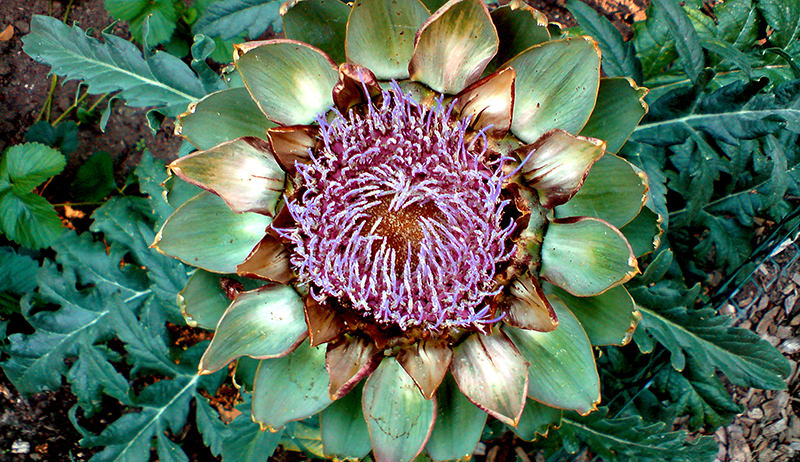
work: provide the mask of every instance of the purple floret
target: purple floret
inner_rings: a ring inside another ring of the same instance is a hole
[[[494,281],[496,265],[510,257],[508,241],[514,224],[502,224],[502,211],[509,201],[500,198],[503,179],[502,162],[485,163],[485,139],[481,133],[466,141],[468,120],[451,121],[452,104],[445,106],[440,99],[434,107],[419,105],[394,82],[391,91],[383,91],[381,104],[369,104],[366,115],[351,110],[345,115],[338,112],[330,122],[319,119],[323,147],[312,154],[311,163],[297,166],[305,188],[302,196],[286,204],[296,223],[294,228],[278,231],[295,244],[291,261],[301,281],[307,284],[311,295],[319,301],[332,297],[379,324],[440,330],[450,327],[478,327],[493,322],[487,300],[501,290]]]

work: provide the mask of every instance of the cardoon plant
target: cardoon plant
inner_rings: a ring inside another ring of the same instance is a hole
[[[432,13],[418,0],[356,0],[351,7],[337,1],[311,0],[286,2],[282,10],[287,38],[236,45],[234,61],[244,87],[234,85],[193,104],[179,120],[178,132],[200,149],[170,164],[175,175],[207,190],[183,204],[165,223],[153,244],[162,252],[207,271],[259,279],[263,286],[239,293],[221,317],[207,313],[202,297],[194,296],[206,273],[198,270],[182,295],[189,324],[217,327],[199,368],[207,374],[236,361],[236,380],[252,386],[252,418],[270,431],[319,413],[325,454],[339,458],[361,458],[371,450],[378,461],[409,461],[424,450],[435,460],[455,459],[472,453],[488,415],[514,427],[524,413],[553,408],[592,413],[601,398],[592,345],[626,344],[641,317],[623,284],[639,272],[637,258],[657,246],[660,218],[646,207],[647,178],[635,167],[615,154],[645,113],[644,92],[628,79],[600,77],[600,49],[590,37],[561,37],[560,28],[520,1],[491,11],[479,0],[451,0]]]

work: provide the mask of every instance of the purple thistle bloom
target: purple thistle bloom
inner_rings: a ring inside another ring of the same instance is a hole
[[[484,134],[467,139],[468,120],[453,121],[453,104],[445,106],[440,98],[432,108],[417,103],[393,81],[391,90],[384,90],[379,105],[369,103],[365,111],[337,112],[330,122],[318,119],[323,146],[312,154],[310,164],[296,164],[303,183],[300,196],[286,204],[296,223],[293,228],[278,231],[295,245],[291,260],[299,277],[316,300],[321,302],[330,297],[383,326],[395,325],[405,330],[414,326],[434,331],[454,327],[478,327],[494,321],[487,300],[502,291],[494,281],[496,266],[510,257],[508,243],[515,224],[504,224],[502,211],[509,201],[501,199],[503,158],[493,163],[487,162]]]

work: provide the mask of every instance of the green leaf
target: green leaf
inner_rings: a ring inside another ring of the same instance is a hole
[[[639,417],[608,417],[607,410],[604,408],[585,417],[581,417],[573,413],[566,414],[562,420],[562,426],[556,431],[557,435],[574,445],[576,440],[583,442],[596,454],[609,462],[633,460],[638,461],[657,461],[664,460],[665,454],[669,454],[669,460],[677,462],[710,461],[717,454],[718,446],[713,436],[702,436],[691,441],[687,440],[686,431],[668,432],[666,423],[646,423]]]
[[[311,347],[308,342],[304,342],[292,352],[280,358],[262,360],[257,370],[252,398],[253,402],[252,415],[255,421],[272,430],[279,429],[289,422],[304,419],[320,412],[332,402],[328,394],[328,375],[325,358],[325,346]]]
[[[169,41],[176,27],[178,16],[174,0],[105,0],[104,5],[109,14],[116,19],[128,21],[131,33],[138,43],[143,43],[143,27],[146,17],[149,22],[147,41],[148,46],[155,46]]]
[[[387,0],[359,1],[354,3],[348,21],[345,47],[348,59],[371,70],[379,80],[394,78],[398,79],[409,78],[408,65],[414,49],[414,34],[408,33],[411,29],[416,31],[430,14],[418,0],[405,1],[400,3],[391,3]]]
[[[795,54],[800,52],[800,44],[798,44],[798,38],[800,38],[800,1],[796,0],[764,0],[757,3],[758,8],[763,15],[766,21],[774,30],[773,34],[768,37],[769,41],[779,47],[784,49],[790,54]]]
[[[263,34],[268,28],[272,27],[273,32],[278,33],[282,31],[282,25],[280,19],[279,10],[282,0],[217,0],[211,3],[193,26],[193,34],[201,33],[211,37],[218,37],[224,40],[228,40],[243,34],[251,38],[256,38]]]
[[[37,286],[36,276],[39,269],[39,263],[28,255],[21,254],[11,247],[4,246],[0,248],[0,292],[10,292],[15,294],[22,295],[33,291]]]
[[[665,12],[662,18],[675,40],[675,45],[683,70],[696,85],[704,67],[704,57],[702,48],[697,37],[697,33],[685,13],[681,8],[676,0],[655,0],[652,2]]]
[[[589,297],[575,297],[557,287],[548,285],[545,290],[558,296],[578,319],[586,332],[592,346],[611,345],[624,345],[629,342],[641,318],[641,314],[637,311],[632,298],[624,286],[619,286],[611,289],[600,295]]]
[[[383,359],[380,365],[367,379],[364,387],[362,400],[364,415],[366,419],[375,458],[379,460],[410,461],[420,453],[428,439],[434,423],[435,407],[433,400],[426,400],[412,379],[392,356]]]
[[[230,305],[230,301],[221,287],[220,275],[197,269],[187,282],[185,286],[178,294],[178,303],[188,326],[210,330],[214,330],[226,309]]]
[[[179,448],[166,439],[163,433],[168,431],[176,435],[185,425],[190,403],[197,387],[199,375],[189,376],[183,375],[173,380],[161,380],[145,388],[135,400],[134,405],[142,411],[125,414],[103,430],[99,435],[90,435],[83,438],[80,443],[87,447],[105,446],[103,450],[92,457],[91,462],[140,462],[143,454],[149,454],[152,440],[157,436],[159,457],[169,460],[188,460]]]
[[[642,74],[641,65],[635,55],[635,51],[632,42],[624,42],[620,33],[608,19],[598,13],[590,6],[578,0],[568,0],[567,8],[577,20],[580,26],[597,40],[602,52],[602,67],[608,77],[631,77],[638,83],[642,83]]]
[[[606,141],[606,153],[617,153],[632,134],[637,125],[647,112],[647,105],[644,101],[646,89],[636,86],[633,81],[627,78],[601,78],[596,104],[589,119],[579,134],[584,136],[597,138]]]
[[[78,125],[73,121],[64,121],[55,126],[51,125],[48,121],[41,121],[32,125],[26,132],[24,138],[26,142],[34,142],[44,144],[58,150],[66,156],[70,156],[77,148],[79,143],[78,134]]]
[[[231,428],[222,422],[218,413],[211,406],[208,399],[199,394],[195,394],[196,416],[196,422],[198,430],[203,437],[203,441],[212,453],[216,456],[221,456],[225,440],[231,437],[232,432]]]
[[[159,373],[170,377],[175,375],[178,369],[170,356],[169,347],[164,336],[160,335],[161,326],[153,326],[141,322],[128,306],[122,305],[110,311],[108,319],[116,334],[125,344],[127,354],[126,361],[133,366],[132,374],[142,371]]]
[[[642,124],[635,129],[632,140],[657,145],[670,145],[685,142],[687,138],[693,134],[704,134],[732,145],[738,145],[740,139],[749,139],[772,133],[784,128],[797,132],[800,121],[800,108],[789,106],[786,100],[797,94],[800,86],[796,83],[791,86],[783,87],[785,94],[770,93],[766,94],[759,93],[767,82],[744,83],[740,81],[725,86],[709,94],[700,95],[696,102],[691,92],[677,90],[659,99],[651,108],[651,112]]]
[[[75,198],[84,201],[97,201],[101,200],[108,195],[117,187],[114,179],[113,164],[110,154],[104,151],[98,151],[92,155],[79,167],[71,186],[71,190]]]
[[[23,299],[22,311],[26,319],[36,330],[31,335],[13,334],[8,337],[9,344],[6,351],[11,357],[1,365],[6,375],[18,391],[26,395],[45,390],[58,388],[61,384],[61,375],[66,372],[65,357],[76,355],[81,344],[92,344],[97,339],[108,335],[111,327],[104,321],[109,313],[109,307],[124,304],[118,294],[101,289],[80,291],[76,287],[81,266],[65,266],[63,272],[59,272],[54,263],[45,262],[38,274],[39,298],[46,303],[52,303],[60,306],[59,310],[35,312],[30,298]]]
[[[39,143],[26,143],[19,145],[15,145],[9,148],[3,156],[0,166],[0,177],[10,182],[16,193],[20,194],[29,192],[49,178],[59,174],[64,168],[66,164],[65,158],[56,150]]]
[[[618,229],[599,219],[586,217],[573,217],[553,221],[549,225],[542,244],[540,277],[545,280],[562,288],[576,296],[590,296],[600,294],[627,281],[638,273],[638,266],[630,245]]]
[[[65,230],[53,206],[42,197],[31,192],[19,194],[12,190],[5,193],[0,193],[0,226],[8,238],[25,247],[36,249],[46,247],[53,243]]]
[[[68,26],[57,19],[45,16],[35,15],[31,22],[30,33],[23,38],[24,51],[35,60],[52,67],[52,72],[70,79],[84,80],[90,94],[100,94],[115,92],[132,107],[167,107],[166,112],[170,115],[176,115],[184,110],[189,103],[202,97],[204,93],[203,85],[189,67],[176,57],[163,52],[156,52],[145,59],[134,44],[116,36],[104,34],[105,43],[88,36],[77,26]]]
[[[176,133],[184,137],[199,149],[204,150],[210,149],[221,143],[246,136],[254,136],[266,139],[267,129],[275,126],[260,110],[251,97],[246,88],[239,87],[222,90],[208,95],[196,103],[189,106],[187,111],[179,116],[176,123]]]
[[[790,374],[790,366],[782,354],[755,333],[745,329],[730,327],[731,318],[717,315],[711,308],[695,309],[691,308],[696,298],[699,287],[689,291],[681,290],[666,280],[653,285],[632,288],[631,292],[643,316],[639,327],[670,351],[672,364],[676,370],[683,370],[688,355],[698,366],[698,373],[709,375],[715,367],[736,385],[766,389],[783,389],[787,386],[784,381]]]
[[[113,397],[124,405],[132,405],[128,380],[114,368],[103,353],[97,348],[84,344],[79,347],[77,359],[68,372],[66,376],[71,385],[71,391],[77,397],[78,405],[83,409],[86,416],[90,417],[102,408],[102,395],[106,394]]]
[[[709,429],[729,424],[736,415],[742,412],[742,406],[735,402],[722,382],[714,372],[698,373],[690,360],[689,365],[682,373],[670,368],[663,368],[654,378],[653,388],[666,394],[669,398],[673,418],[688,415],[687,425],[692,431],[704,426]]]
[[[554,209],[556,218],[588,216],[601,219],[620,229],[635,218],[640,212],[644,204],[648,188],[646,175],[625,160],[617,156],[606,154],[593,164],[580,189],[570,200]]]
[[[233,360],[242,356],[249,356],[261,359],[280,357],[292,351],[307,332],[304,316],[302,300],[292,287],[273,284],[256,290],[239,294],[221,318],[212,341],[202,358],[199,367],[201,371],[210,372],[219,370]]]
[[[155,236],[151,219],[147,212],[152,210],[144,199],[136,197],[116,198],[111,199],[93,213],[94,222],[91,227],[92,231],[103,232],[108,240],[119,246],[128,250],[135,261],[144,268],[150,283],[150,287],[130,296],[147,299],[152,294],[157,298],[159,310],[173,322],[178,322],[182,319],[177,303],[176,294],[185,286],[189,269],[176,260],[153,251],[149,247]]]
[[[243,413],[227,425],[230,430],[230,436],[224,439],[222,450],[222,462],[262,462],[274,452],[283,434],[283,431],[274,432],[262,431],[257,423],[253,422],[250,415],[250,396],[246,394],[244,402],[236,408]]]
[[[644,81],[648,82],[651,78],[661,75],[677,58],[674,39],[665,19],[666,11],[652,2],[646,12],[646,20],[634,23],[634,37],[633,42],[639,59],[642,65]]]
[[[345,42],[345,34],[350,7],[338,0],[303,0],[291,3],[288,9],[282,12],[283,27],[286,38],[296,40],[310,44],[324,51],[338,64],[346,61],[344,46]]]

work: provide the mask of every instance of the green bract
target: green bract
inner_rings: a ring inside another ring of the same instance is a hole
[[[324,452],[334,458],[362,458],[371,449],[377,461],[409,461],[424,450],[437,461],[471,455],[488,415],[516,428],[522,417],[550,422],[560,408],[590,414],[601,400],[592,345],[627,344],[641,316],[623,284],[639,272],[637,258],[658,246],[661,218],[645,206],[648,188],[646,175],[615,154],[645,114],[644,91],[627,78],[600,78],[600,49],[591,37],[552,37],[545,16],[517,1],[490,12],[480,0],[451,0],[432,13],[420,1],[358,0],[349,7],[334,0],[294,0],[282,6],[287,38],[236,45],[234,60],[245,87],[218,91],[195,103],[179,119],[178,132],[200,150],[169,165],[172,173],[207,190],[184,204],[166,222],[153,243],[160,251],[206,271],[263,279],[264,287],[238,294],[223,314],[209,289],[217,280],[198,270],[181,296],[188,323],[217,329],[200,365],[201,372],[213,372],[237,360],[237,379],[253,385],[253,418],[270,430],[320,413]]]

